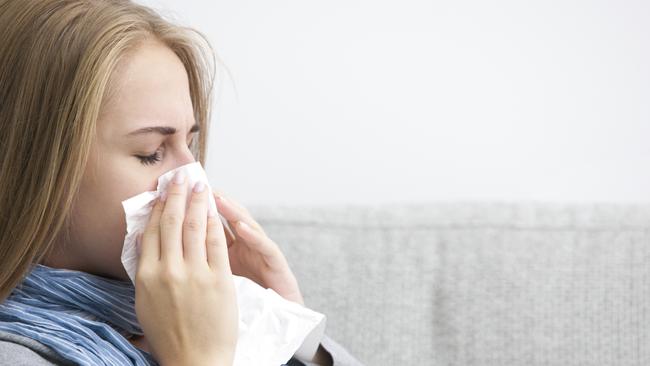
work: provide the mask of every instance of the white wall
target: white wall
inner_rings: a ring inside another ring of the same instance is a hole
[[[215,108],[208,169],[212,184],[245,204],[351,204],[481,199],[487,200],[596,201],[650,202],[650,1],[484,1],[480,0],[428,1],[407,0],[261,1],[142,1],[206,33],[233,76],[224,81]]]

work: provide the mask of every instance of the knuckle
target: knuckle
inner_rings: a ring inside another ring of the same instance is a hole
[[[166,266],[160,275],[160,279],[162,283],[169,287],[175,285],[185,282],[186,277],[185,273],[181,270],[176,267],[178,266]]]
[[[221,221],[218,219],[217,218],[216,214],[215,216],[211,217],[208,218],[207,225],[208,230],[211,231],[223,230]]]
[[[166,199],[168,199],[171,197],[184,197],[185,195],[185,191],[180,189],[182,188],[177,186],[176,186],[170,189],[169,189],[167,194],[168,198]]]
[[[147,288],[151,286],[152,280],[156,278],[154,272],[147,266],[142,265],[138,267],[135,278],[135,285],[139,287],[143,287]]]
[[[200,220],[196,218],[189,218],[185,220],[183,225],[185,230],[192,231],[200,231],[202,224]]]
[[[205,190],[201,192],[192,192],[191,198],[191,202],[194,203],[205,201],[207,196],[207,192]]]
[[[170,213],[170,214],[163,215],[161,218],[161,222],[163,225],[170,226],[175,226],[179,225],[182,221],[182,217],[179,215],[174,213]]]
[[[219,238],[221,238],[217,235],[211,235],[206,238],[206,246],[210,246],[215,247],[220,245],[221,241]]]
[[[154,225],[149,225],[144,229],[143,233],[142,238],[143,241],[146,237],[147,238],[154,236],[158,233],[158,227]]]
[[[197,270],[193,272],[191,280],[193,284],[194,284],[202,288],[209,288],[214,287],[215,283],[214,279],[209,274],[204,271],[201,271]]]

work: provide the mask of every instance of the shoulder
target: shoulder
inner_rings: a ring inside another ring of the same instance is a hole
[[[38,353],[23,345],[8,341],[0,340],[0,366],[25,366],[29,365],[46,366],[56,365],[56,364],[39,355]]]
[[[32,339],[22,336],[2,331],[0,331],[0,366],[25,366],[30,365],[41,366],[66,365],[67,363],[61,359],[48,347]]]

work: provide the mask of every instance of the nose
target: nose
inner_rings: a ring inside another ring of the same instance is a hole
[[[190,148],[186,146],[182,151],[182,152],[179,156],[177,162],[176,160],[175,168],[191,163],[195,162],[196,160]]]

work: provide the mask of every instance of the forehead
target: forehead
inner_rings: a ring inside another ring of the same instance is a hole
[[[100,107],[100,116],[97,129],[108,135],[124,134],[140,127],[144,127],[154,124],[163,124],[176,127],[185,131],[185,126],[193,123],[193,113],[187,74],[183,64],[173,51],[163,44],[156,41],[146,41],[121,59],[109,82],[110,97]]]

